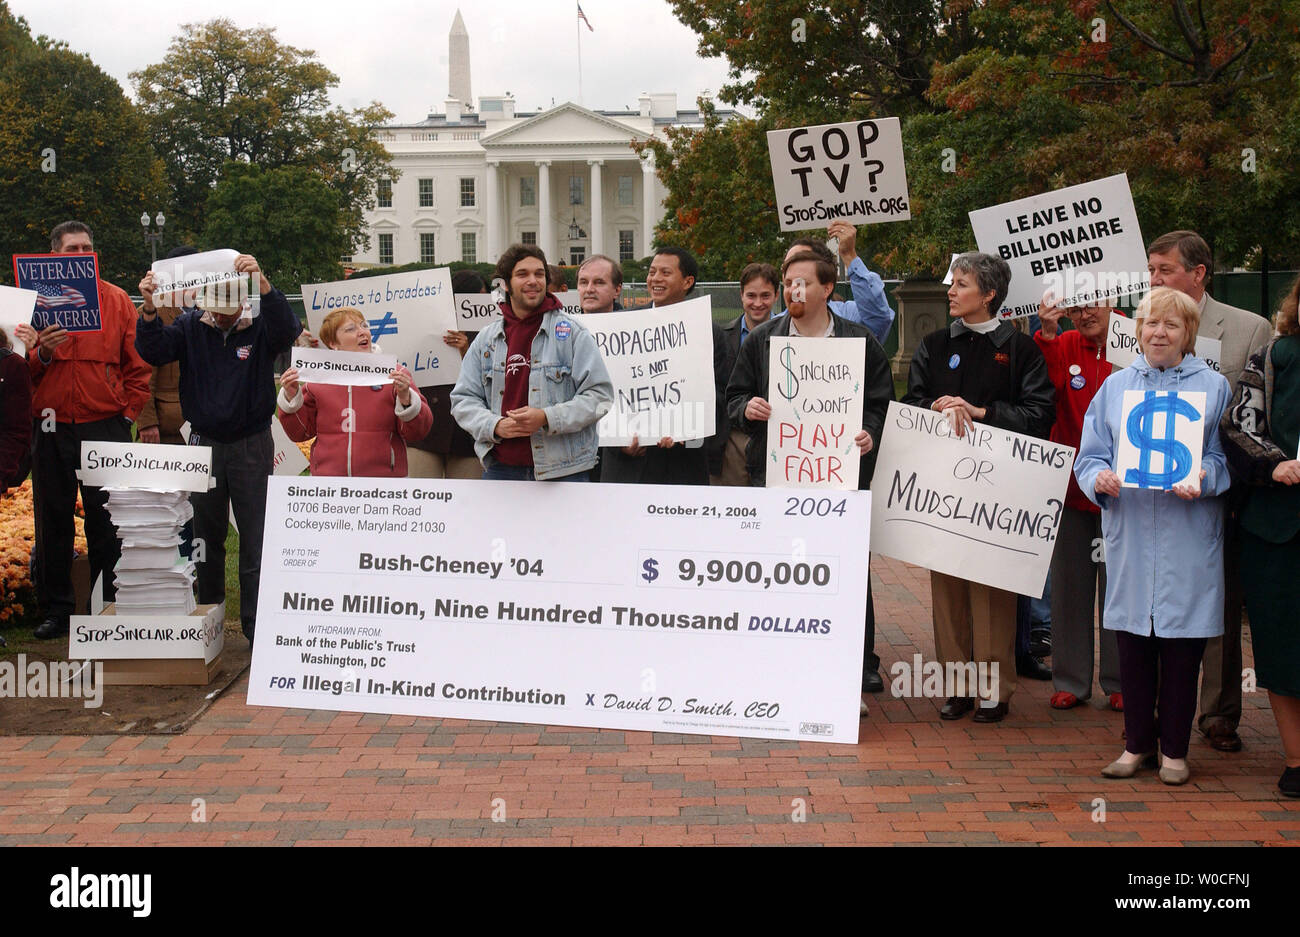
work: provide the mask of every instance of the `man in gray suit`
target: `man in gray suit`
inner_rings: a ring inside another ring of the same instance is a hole
[[[1152,286],[1166,286],[1182,291],[1198,303],[1202,314],[1198,334],[1222,342],[1220,371],[1234,388],[1247,359],[1266,344],[1273,333],[1268,320],[1251,312],[1218,302],[1205,291],[1212,274],[1212,254],[1206,242],[1195,232],[1183,230],[1162,235],[1148,246],[1148,267]],[[1243,747],[1237,729],[1240,721],[1242,704],[1241,618],[1243,601],[1238,568],[1239,511],[1245,494],[1241,486],[1236,485],[1228,492],[1224,538],[1225,598],[1223,637],[1210,639],[1204,652],[1199,727],[1215,750],[1237,752]]]

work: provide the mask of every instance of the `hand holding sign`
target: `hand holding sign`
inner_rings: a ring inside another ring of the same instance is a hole
[[[290,367],[281,374],[280,384],[287,400],[291,402],[297,397],[300,387],[300,375],[298,369],[294,367]]]
[[[1171,489],[1175,495],[1184,500],[1195,500],[1200,494],[1200,484],[1206,476],[1206,472],[1201,470],[1197,479],[1193,482],[1189,482],[1173,486]]]

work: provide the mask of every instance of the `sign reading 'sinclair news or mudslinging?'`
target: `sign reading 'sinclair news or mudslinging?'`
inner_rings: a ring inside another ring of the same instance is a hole
[[[1073,448],[976,422],[962,439],[954,436],[943,414],[891,401],[873,477],[872,550],[940,572],[1033,597],[1043,593],[1075,452]]]
[[[857,742],[871,493],[628,485],[540,485],[525,482],[271,477],[249,704],[702,734]],[[571,549],[576,537],[584,544],[580,558]]]

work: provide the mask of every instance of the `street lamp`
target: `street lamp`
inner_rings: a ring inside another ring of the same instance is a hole
[[[140,217],[140,222],[144,230],[143,237],[150,244],[153,263],[157,261],[157,247],[162,237],[162,229],[165,223],[165,217],[161,211],[157,213],[154,221],[157,227],[157,232],[150,232],[150,217],[146,210]]]

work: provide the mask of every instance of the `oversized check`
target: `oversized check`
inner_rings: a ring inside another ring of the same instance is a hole
[[[870,492],[796,492],[766,489],[446,480],[271,477],[249,704],[683,733],[856,743],[869,544]]]

